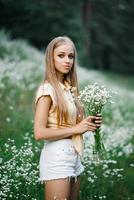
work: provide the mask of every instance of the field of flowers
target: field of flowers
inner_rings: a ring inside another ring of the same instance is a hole
[[[36,89],[43,79],[44,67],[43,68],[44,59],[44,55],[24,41],[19,40],[11,41],[7,34],[2,31],[0,33],[0,200],[43,200],[43,186],[38,181],[38,165],[40,152],[43,146],[43,142],[36,142],[33,137],[33,116],[34,112],[33,107],[33,102]],[[79,200],[97,200],[101,199],[112,200],[134,200],[134,189],[133,185],[134,179],[134,128],[133,124],[134,120],[134,95],[133,86],[134,84],[133,77],[128,77],[94,71],[92,70],[88,71],[82,68],[78,67],[78,75],[81,89],[88,83],[93,83],[97,82],[104,85],[109,89],[115,90],[117,94],[114,97],[114,104],[107,105],[102,114],[103,120],[102,131],[104,135],[104,143],[107,150],[107,157],[98,163],[92,154],[92,146],[94,142],[92,132],[88,132],[84,134],[84,141],[85,147],[84,152],[84,156],[82,161],[85,167],[85,171],[81,177],[81,189],[79,197]]]

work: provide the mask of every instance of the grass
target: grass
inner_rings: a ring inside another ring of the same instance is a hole
[[[120,87],[124,87],[125,89],[132,90],[134,89],[134,79],[133,75],[117,74],[116,74],[112,72],[107,73],[109,72],[103,72],[106,77],[108,80],[109,81],[113,84],[119,85],[117,86]]]
[[[0,199],[5,200],[30,200],[43,200],[43,186],[38,181],[39,171],[38,166],[40,153],[44,142],[36,142],[33,137],[33,123],[34,113],[32,106],[36,89],[42,78],[41,76],[43,67],[42,63],[43,55],[23,41],[19,41],[19,45],[23,47],[17,54],[15,53],[9,56],[10,48],[14,46],[14,52],[17,52],[18,47],[13,44],[18,41],[12,41],[4,34],[0,34],[0,38],[3,43],[3,48],[8,48],[8,51],[5,49],[3,54],[0,53],[2,66],[0,77],[1,82],[0,89],[0,134],[1,138],[0,143],[0,188],[2,188],[0,192]],[[96,200],[100,199],[113,200],[134,200],[133,183],[134,176],[133,172],[134,164],[133,162],[134,158],[133,150],[134,142],[134,130],[133,125],[134,117],[133,115],[134,111],[133,100],[134,102],[133,83],[133,77],[126,77],[122,75],[118,75],[111,73],[106,73],[89,71],[90,77],[90,83],[98,81],[109,87],[118,89],[118,93],[114,100],[115,104],[107,106],[103,113],[103,125],[102,129],[104,133],[104,140],[108,153],[108,158],[104,160],[98,165],[91,154],[92,146],[92,133],[85,134],[85,149],[84,156],[82,161],[85,167],[85,170],[81,177],[81,188],[79,200]],[[82,89],[89,81],[85,81],[86,74],[83,73],[83,80],[80,85]],[[26,55],[31,53],[34,54],[34,58]],[[24,62],[24,54],[25,58],[25,65]],[[16,74],[18,69],[19,74]],[[4,45],[4,40],[6,44]]]

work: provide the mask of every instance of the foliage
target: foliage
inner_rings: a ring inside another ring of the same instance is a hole
[[[110,1],[104,0],[95,1],[97,0],[58,0],[56,1],[52,0],[48,1],[44,0],[40,1],[32,0],[0,0],[0,28],[8,30],[13,38],[24,38],[36,46],[40,48],[44,49],[50,40],[55,37],[61,35],[67,35],[71,37],[75,43],[79,53],[80,63],[81,64],[88,68],[92,68],[110,71],[113,71],[132,74],[134,71],[134,62],[133,51],[134,41],[133,37],[134,33],[133,19],[134,15],[133,8],[134,10],[134,2],[132,1],[121,0],[117,1],[113,0]]]
[[[134,62],[133,51],[134,41],[133,36],[134,32],[133,21],[134,11],[133,13],[134,5],[134,1],[126,1],[122,0],[118,1],[113,0],[109,1],[103,0],[105,1],[101,1],[91,0],[91,12],[92,12],[90,24],[90,37],[91,43],[90,58],[92,61],[95,68],[125,73],[134,73],[134,66],[133,68]]]
[[[81,14],[81,4],[82,4],[81,0],[64,1],[58,0],[56,1],[52,0],[48,1],[44,0],[40,1],[32,0],[19,0],[21,1],[14,0],[8,1],[10,0],[0,0],[1,9],[0,16],[0,27],[10,31],[13,38],[19,37],[20,38],[24,38],[39,48],[44,49],[50,40],[55,37],[62,35],[66,35],[71,37],[75,43],[81,56],[81,59],[85,60],[86,54],[86,50],[80,47],[85,44],[86,33],[85,29],[82,23]]]
[[[0,134],[1,138],[0,143],[0,188],[2,188],[0,192],[0,199],[5,200],[29,199],[34,200],[38,200],[43,199],[43,186],[38,181],[38,172],[39,156],[44,143],[44,141],[40,142],[36,142],[33,137],[33,114],[32,105],[36,88],[42,78],[42,67],[38,67],[43,57],[38,51],[22,42],[19,41],[19,45],[23,54],[29,52],[23,66],[25,70],[21,70],[21,54],[15,53],[10,57],[6,50],[1,59],[2,65],[0,77],[1,84],[0,87],[1,92],[0,93]],[[133,102],[134,98],[134,94],[131,87],[127,86],[128,90],[125,89],[125,83],[122,87],[118,85],[119,77],[116,83],[112,82],[108,75],[97,72],[88,71],[88,77],[91,83],[96,82],[97,77],[99,77],[98,81],[101,81],[109,87],[116,87],[118,90],[118,97],[114,100],[115,104],[112,104],[104,109],[103,114],[103,131],[105,134],[105,142],[109,157],[105,160],[103,160],[99,166],[92,159],[92,132],[87,132],[84,136],[85,140],[84,156],[82,161],[85,167],[85,170],[81,178],[81,190],[79,200],[90,200],[103,199],[112,200],[110,199],[119,200],[134,199],[133,186],[133,182],[134,176],[133,172],[134,164],[133,162],[134,158],[134,130],[133,126],[134,116],[133,114],[134,110]],[[10,41],[4,35],[0,37],[5,41],[6,47],[10,49],[16,41]],[[20,79],[15,80],[10,77],[16,77],[16,71],[19,67],[20,73]],[[12,62],[12,67],[10,72],[9,68],[5,74],[5,69],[10,62]],[[84,83],[87,73],[81,73]],[[30,52],[34,52],[34,56],[32,60],[31,59]],[[16,67],[16,61],[19,57],[20,61]],[[14,52],[17,52],[17,46],[14,47]],[[29,61],[32,67],[29,69]],[[131,79],[130,84],[133,83]],[[28,77],[26,75],[28,71]],[[12,76],[10,75],[12,71]]]

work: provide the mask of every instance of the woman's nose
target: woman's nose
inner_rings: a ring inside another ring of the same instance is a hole
[[[70,60],[69,59],[67,55],[66,58],[65,58],[67,63],[69,63]]]

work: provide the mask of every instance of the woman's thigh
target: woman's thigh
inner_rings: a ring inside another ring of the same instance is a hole
[[[45,182],[45,200],[69,200],[71,186],[71,182],[69,181],[67,180],[69,179],[64,178],[66,179],[60,179],[50,180]]]
[[[74,179],[71,181],[71,185],[70,196],[69,200],[77,200],[79,195],[80,185],[80,175],[79,177],[78,175],[77,180],[76,182]]]

